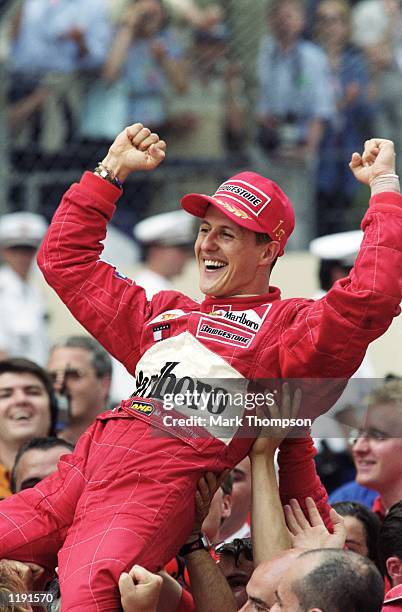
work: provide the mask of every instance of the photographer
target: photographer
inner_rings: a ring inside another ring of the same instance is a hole
[[[121,78],[124,82],[124,87],[127,93],[127,114],[125,122],[135,119],[147,124],[155,130],[162,128],[166,121],[166,104],[165,93],[168,85],[177,93],[184,93],[186,86],[186,82],[181,45],[173,30],[167,25],[167,15],[161,0],[141,0],[138,2],[129,4],[126,10],[125,17],[117,33],[103,72],[103,79],[110,84]]]
[[[314,233],[313,195],[314,191],[316,156],[325,124],[333,116],[334,104],[328,64],[324,54],[317,46],[301,38],[305,23],[304,4],[299,0],[275,0],[270,6],[268,18],[271,34],[262,39],[258,56],[257,75],[259,83],[259,97],[257,109],[257,146],[253,152],[256,158],[253,162],[260,173],[269,172],[272,179],[281,184],[293,202],[298,220],[298,232],[289,242],[292,248],[305,249]]]

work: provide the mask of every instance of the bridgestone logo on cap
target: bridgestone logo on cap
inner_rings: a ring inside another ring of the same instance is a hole
[[[269,202],[271,199],[268,195],[253,185],[245,181],[233,180],[232,181],[223,183],[216,192],[215,197],[220,195],[238,203],[244,208],[250,211],[253,215],[258,216]]]
[[[234,185],[228,184],[224,184],[219,187],[218,191],[228,191],[239,195],[245,198],[249,202],[255,206],[261,205],[262,200],[256,196],[245,189],[241,187]]]

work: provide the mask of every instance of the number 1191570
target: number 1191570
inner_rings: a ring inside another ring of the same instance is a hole
[[[0,604],[51,604],[54,600],[54,594],[47,592],[17,592],[5,594],[7,593],[0,594]]]

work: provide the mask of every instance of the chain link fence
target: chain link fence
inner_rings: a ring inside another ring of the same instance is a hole
[[[178,199],[183,193],[194,190],[210,193],[222,179],[241,169],[253,167],[253,157],[248,154],[255,141],[257,88],[256,61],[261,38],[267,30],[267,0],[222,0],[218,3],[199,0],[199,8],[220,5],[223,21],[210,28],[190,28],[188,21],[174,13],[173,24],[177,30],[185,64],[187,93],[179,92],[172,86],[173,78],[164,79],[158,93],[163,100],[163,119],[158,130],[167,140],[169,149],[167,161],[152,175],[137,174],[128,180],[124,202],[115,220],[118,227],[130,235],[133,223],[150,214],[176,208]],[[15,49],[10,32],[21,29],[21,7],[28,3],[18,0],[6,2],[0,2],[1,19],[0,114],[0,211],[26,209],[41,213],[50,219],[63,192],[86,169],[92,169],[104,155],[119,124],[122,103],[130,102],[130,95],[121,80],[105,85],[102,65],[85,70],[49,71],[40,74],[34,69],[23,74],[13,67]],[[401,74],[395,79],[387,72],[378,86],[383,86],[381,108],[378,112],[376,124],[381,127],[382,135],[399,139],[402,122],[402,103],[394,103],[402,86]],[[112,30],[106,60],[115,44],[128,1],[110,1]],[[355,196],[355,209],[359,210],[359,202],[367,199]],[[143,106],[151,106],[147,97]],[[75,44],[82,44],[76,36]]]

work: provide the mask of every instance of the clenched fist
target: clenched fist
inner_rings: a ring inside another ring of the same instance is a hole
[[[358,153],[353,153],[351,161],[349,165],[353,173],[357,180],[366,185],[370,185],[375,178],[388,174],[395,174],[395,151],[393,142],[385,139],[374,138],[366,141],[362,155]]]
[[[159,138],[158,134],[152,132],[140,123],[136,123],[126,128],[118,135],[111,146],[107,155],[102,161],[102,165],[113,173],[122,183],[131,172],[137,171],[152,170],[158,166],[165,158],[166,152],[166,143]]]

